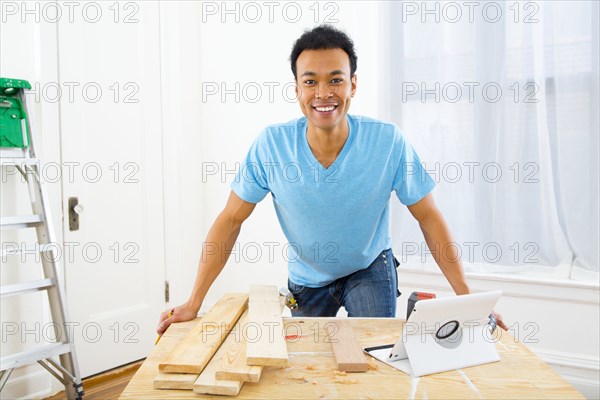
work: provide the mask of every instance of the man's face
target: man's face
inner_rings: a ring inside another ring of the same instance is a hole
[[[307,118],[310,124],[324,130],[332,130],[344,123],[347,112],[350,106],[351,100],[356,90],[356,76],[351,76],[350,63],[347,53],[341,49],[324,49],[320,50],[304,50],[299,56],[296,62],[296,92],[302,112]]]

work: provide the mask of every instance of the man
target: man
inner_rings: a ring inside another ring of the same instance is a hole
[[[357,87],[357,58],[352,40],[345,34],[329,26],[319,26],[303,34],[295,43],[290,58],[300,107],[305,117],[286,123],[267,127],[251,146],[244,164],[232,184],[228,202],[211,227],[205,242],[224,244],[227,251],[233,247],[243,222],[250,216],[256,204],[270,192],[280,224],[290,244],[288,285],[300,307],[292,312],[294,316],[334,316],[343,305],[350,317],[395,317],[397,284],[396,268],[389,235],[389,201],[392,190],[418,221],[430,249],[445,248],[452,240],[449,230],[430,193],[435,184],[423,169],[416,153],[394,125],[371,119],[347,114]],[[192,294],[187,302],[161,315],[157,331],[161,335],[172,322],[186,321],[195,317],[209,288],[224,267],[226,260],[215,254],[202,256]],[[470,293],[455,247],[449,245],[447,255],[434,252],[434,258],[457,295]],[[507,329],[501,317],[496,313],[498,326]]]

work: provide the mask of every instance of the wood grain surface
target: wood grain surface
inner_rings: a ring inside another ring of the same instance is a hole
[[[257,334],[252,337],[252,340],[248,340],[246,351],[246,362],[248,365],[271,366],[285,366],[288,362],[288,353],[284,335],[284,329],[281,311],[279,293],[276,286],[251,285],[250,290],[248,322],[253,326],[248,325],[247,330],[249,336],[251,329],[256,330]]]
[[[332,326],[328,329],[328,336],[332,346],[332,350],[336,361],[338,370],[346,372],[366,372],[368,369],[368,364],[364,353],[357,339],[354,334],[352,327],[347,320],[335,321]]]
[[[247,306],[248,294],[225,294],[179,342],[159,365],[160,373],[174,373],[199,374],[208,363]]]
[[[237,339],[229,348],[227,352],[224,356],[216,372],[216,379],[223,379],[240,380],[248,382],[258,382],[262,373],[263,366],[251,366],[246,364],[246,352],[247,340],[246,328],[248,320],[247,310],[240,318],[237,324],[233,329],[232,334],[237,335]]]
[[[330,344],[326,339],[329,324],[340,320],[333,318],[284,318],[284,330],[286,335],[296,337],[287,341],[289,364],[284,368],[265,367],[258,383],[245,382],[236,399],[279,399],[283,398],[306,399],[324,398],[341,399],[379,399],[402,398],[455,399],[483,398],[500,399],[585,399],[582,395],[522,344],[506,332],[497,331],[500,336],[496,346],[501,358],[500,362],[441,373],[419,378],[412,378],[368,356],[369,372],[358,374],[335,372],[337,368]],[[168,330],[122,393],[120,399],[188,399],[211,398],[223,400],[223,397],[198,395],[191,390],[154,390],[152,383],[158,372],[158,365],[187,333],[197,324],[197,320],[172,325]],[[398,319],[357,319],[348,319],[361,346],[365,347],[394,343],[401,332],[403,321]]]

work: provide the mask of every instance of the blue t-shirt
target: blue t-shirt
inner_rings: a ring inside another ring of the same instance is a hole
[[[321,287],[359,270],[367,268],[382,251],[392,246],[389,231],[389,205],[391,192],[395,191],[398,198],[405,206],[416,203],[432,190],[435,184],[423,167],[416,153],[395,125],[361,116],[348,115],[349,135],[339,155],[333,164],[326,169],[318,162],[310,148],[306,137],[307,121],[305,117],[282,124],[268,126],[253,143],[231,186],[232,190],[242,199],[251,203],[259,203],[270,191],[278,219],[288,241],[287,250],[289,279],[296,284],[311,287]]]

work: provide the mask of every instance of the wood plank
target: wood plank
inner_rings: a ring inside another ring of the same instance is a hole
[[[193,389],[194,393],[201,394],[228,395],[234,396],[239,393],[244,381],[240,380],[222,379],[217,379],[216,373],[224,359],[232,347],[240,343],[241,338],[239,334],[242,331],[232,331],[228,336],[205,368],[193,384]]]
[[[245,330],[248,319],[248,310],[240,318],[233,331],[239,339],[232,345],[224,356],[220,365],[216,372],[216,378],[223,380],[234,380],[250,382],[258,382],[260,378],[263,368],[262,366],[251,366],[246,364],[246,350],[247,346]]]
[[[153,387],[156,389],[170,389],[189,390],[193,390],[193,385],[196,380],[198,376],[194,374],[166,373],[158,373],[153,380]]]
[[[328,338],[331,343],[334,356],[336,360],[338,370],[346,372],[366,372],[368,368],[367,360],[350,324],[346,321],[337,321],[328,326]]]
[[[209,362],[246,307],[248,300],[248,294],[226,294],[207,312],[199,323],[177,345],[163,362],[159,364],[159,371],[163,373],[176,373],[199,374]]]
[[[246,357],[246,362],[248,365],[271,366],[286,366],[288,363],[288,354],[287,347],[284,336],[284,327],[281,312],[279,294],[276,286],[251,285],[250,292],[248,322],[247,333],[251,329],[257,332],[256,337],[250,337],[250,333],[248,333],[249,339],[247,344]]]

